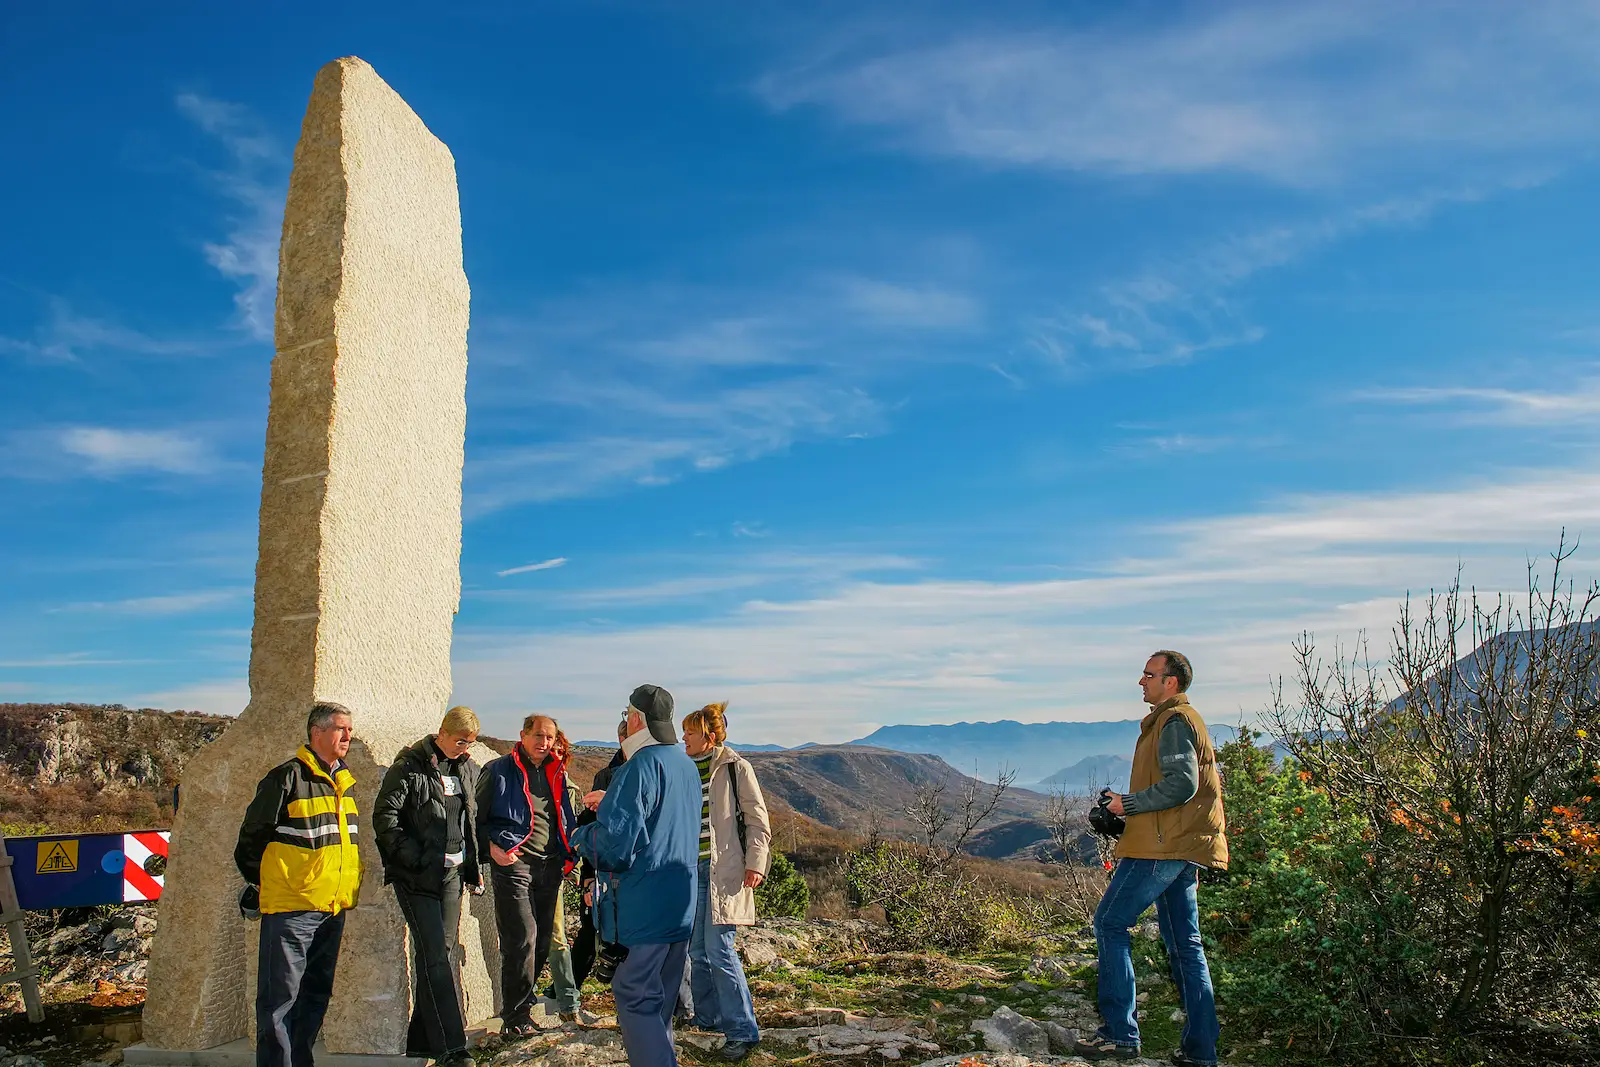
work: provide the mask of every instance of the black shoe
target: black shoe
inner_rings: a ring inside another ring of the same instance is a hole
[[[1203,1063],[1190,1057],[1180,1049],[1174,1051],[1170,1058],[1171,1063],[1178,1067],[1216,1067],[1215,1061],[1208,1063]]]
[[[732,1062],[740,1061],[746,1058],[757,1046],[760,1042],[727,1041],[722,1047],[719,1054],[725,1060]]]
[[[470,1050],[463,1049],[447,1054],[442,1058],[436,1061],[437,1067],[474,1067],[475,1062]]]

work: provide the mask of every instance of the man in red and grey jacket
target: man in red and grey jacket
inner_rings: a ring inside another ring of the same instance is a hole
[[[477,830],[480,854],[492,859],[492,881],[501,959],[502,1032],[511,1035],[534,1033],[531,1016],[537,997],[537,981],[549,957],[560,884],[573,862],[567,834],[575,823],[564,765],[554,752],[558,726],[549,716],[531,715],[525,719],[516,748],[486,765],[477,788]]]

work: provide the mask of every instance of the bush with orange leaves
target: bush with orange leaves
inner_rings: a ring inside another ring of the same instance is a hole
[[[1311,785],[1325,793],[1333,815],[1361,820],[1369,864],[1366,892],[1403,895],[1412,917],[1408,935],[1432,954],[1393,976],[1390,996],[1404,1003],[1432,1005],[1427,1028],[1435,1033],[1481,1031],[1503,1020],[1566,1022],[1600,1011],[1600,815],[1593,734],[1600,725],[1600,585],[1577,590],[1561,574],[1573,550],[1562,540],[1547,584],[1530,565],[1526,595],[1486,597],[1455,584],[1415,610],[1409,600],[1402,606],[1385,670],[1373,664],[1363,646],[1322,661],[1308,634],[1296,644],[1299,698],[1286,698],[1280,685],[1271,718]]]

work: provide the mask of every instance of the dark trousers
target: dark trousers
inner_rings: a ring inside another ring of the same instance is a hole
[[[630,945],[627,957],[618,967],[612,986],[618,1021],[631,1067],[674,1067],[677,1063],[671,1030],[678,989],[682,981],[688,945],[687,941],[668,944]]]
[[[549,957],[559,888],[563,874],[563,860],[532,856],[506,866],[494,865],[492,875],[497,928],[501,961],[501,1021],[508,1025],[528,1022],[537,998],[537,980]]]
[[[301,911],[262,915],[259,945],[256,1008],[256,1067],[313,1067],[312,1049],[318,1035],[331,998],[345,915],[321,912]]]
[[[435,1058],[467,1048],[463,1001],[456,961],[462,899],[462,878],[459,869],[446,873],[440,898],[410,892],[396,883],[393,888],[410,931],[412,946],[412,978],[414,998],[406,1051]]]
[[[598,949],[598,934],[592,907],[585,905],[581,910],[581,923],[571,948],[575,984],[580,990],[593,967]]]

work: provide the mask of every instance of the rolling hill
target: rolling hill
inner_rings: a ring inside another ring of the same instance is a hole
[[[0,705],[0,818],[14,832],[164,828],[170,825],[172,789],[184,764],[200,747],[224,733],[232,719],[181,712],[88,705]],[[837,830],[856,835],[876,824],[885,833],[900,837],[914,829],[905,812],[920,786],[943,785],[947,804],[955,803],[970,779],[936,756],[852,744],[765,751],[745,750],[761,781],[782,842],[811,840]],[[974,841],[972,852],[1000,859],[1046,838],[1043,820],[1047,796],[1013,788]],[[580,745],[573,750],[571,780],[586,790],[615,747]],[[481,734],[480,741],[498,753],[509,751],[513,742]]]

